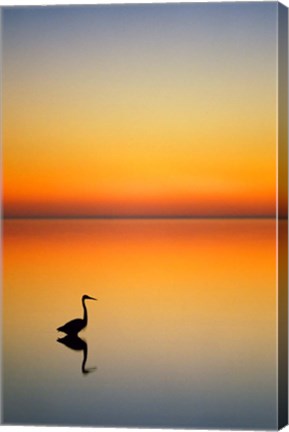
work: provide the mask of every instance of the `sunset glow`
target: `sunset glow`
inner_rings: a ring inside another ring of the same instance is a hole
[[[277,100],[276,83],[276,24],[277,4],[268,2],[260,8],[255,4],[167,5],[165,9],[159,5],[100,6],[96,7],[18,8],[5,9],[3,15],[3,59],[4,211],[7,217],[68,216],[274,216],[276,212],[276,131]]]

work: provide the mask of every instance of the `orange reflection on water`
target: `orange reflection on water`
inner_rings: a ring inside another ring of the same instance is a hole
[[[126,386],[140,393],[146,388],[146,392],[156,391],[156,385],[165,386],[164,381],[170,376],[170,389],[189,395],[195,387],[200,398],[220,397],[220,401],[240,401],[240,394],[233,392],[251,391],[254,401],[250,401],[256,412],[266,409],[274,418],[276,335],[276,236],[274,220],[59,220],[10,221],[4,224],[4,341],[9,358],[25,357],[24,346],[36,344],[43,333],[53,338],[56,327],[82,314],[80,300],[83,294],[95,295],[100,301],[88,304],[89,323],[86,335],[102,366],[108,369],[115,386],[123,387],[123,376],[127,376]],[[42,357],[48,362],[52,355],[44,343]],[[32,362],[26,349],[26,360]],[[265,403],[262,398],[264,394],[269,396]],[[55,362],[55,375],[59,366]],[[179,371],[171,377],[172,370]]]

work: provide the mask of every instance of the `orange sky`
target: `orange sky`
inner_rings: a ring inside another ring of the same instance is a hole
[[[4,57],[3,107],[4,213],[8,216],[275,216],[276,205],[276,5],[213,5],[209,7],[191,4],[137,8],[133,6],[82,8],[77,11],[73,8],[16,9],[4,11],[3,53]]]

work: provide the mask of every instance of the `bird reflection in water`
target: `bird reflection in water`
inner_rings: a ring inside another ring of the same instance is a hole
[[[71,349],[77,351],[83,351],[83,359],[81,367],[81,370],[84,375],[94,371],[98,368],[94,367],[90,368],[86,368],[86,364],[88,353],[88,347],[86,341],[80,338],[79,336],[75,335],[68,335],[60,339],[58,337],[57,342],[61,343]]]

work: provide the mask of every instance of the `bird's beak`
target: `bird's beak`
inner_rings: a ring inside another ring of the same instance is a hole
[[[92,297],[89,297],[89,299],[97,301],[97,299]]]

